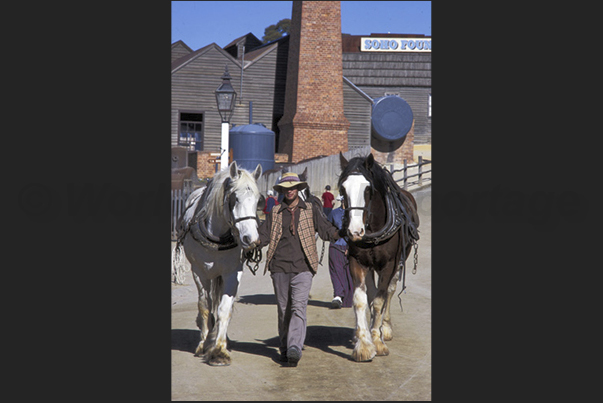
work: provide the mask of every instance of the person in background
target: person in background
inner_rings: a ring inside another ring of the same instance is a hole
[[[339,309],[342,307],[353,307],[353,296],[354,290],[353,281],[349,269],[349,263],[347,255],[348,251],[348,245],[344,237],[335,242],[331,242],[329,248],[329,271],[331,280],[333,287],[333,298],[331,305],[331,309]],[[343,217],[345,213],[344,197],[340,195],[335,200],[342,202],[340,206],[332,210],[327,219],[341,230]]]
[[[274,191],[272,190],[268,190],[267,193],[268,197],[266,198],[265,205],[263,211],[265,214],[269,214],[274,206],[280,204],[274,195]]]
[[[326,184],[325,191],[322,195],[323,206],[323,210],[324,214],[328,217],[333,207],[333,205],[334,195],[330,192],[331,186]]]
[[[270,271],[277,303],[278,333],[280,341],[280,361],[288,361],[289,366],[296,366],[301,358],[307,329],[306,310],[313,278],[319,266],[315,234],[317,233],[324,240],[335,243],[340,237],[338,229],[321,214],[320,207],[310,202],[306,203],[299,196],[299,191],[309,187],[305,181],[301,181],[296,173],[284,173],[273,189],[284,195],[283,203],[273,208],[259,228],[260,248],[268,245],[264,274]]]

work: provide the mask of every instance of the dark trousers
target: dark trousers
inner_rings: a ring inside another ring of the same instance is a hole
[[[354,287],[349,268],[349,262],[344,252],[348,249],[347,245],[343,246],[331,244],[329,248],[329,268],[330,276],[334,291],[334,297],[339,295],[342,299],[342,307],[353,307],[353,299]]]
[[[299,273],[271,273],[274,290],[277,302],[278,324],[278,331],[280,342],[280,348],[281,352],[285,352],[289,347],[297,347],[301,353],[305,339],[307,323],[306,318],[306,312],[313,276],[310,271]]]

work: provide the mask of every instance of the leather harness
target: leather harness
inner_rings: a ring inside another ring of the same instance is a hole
[[[179,236],[178,242],[180,244],[189,230],[194,239],[203,246],[209,249],[221,251],[231,249],[239,245],[233,233],[238,233],[235,224],[243,220],[254,219],[259,223],[259,219],[257,215],[234,218],[233,209],[236,202],[236,197],[235,193],[231,191],[231,179],[227,178],[224,182],[224,205],[228,207],[229,216],[228,221],[230,229],[226,235],[218,237],[210,233],[206,225],[207,216],[208,212],[202,208],[207,202],[207,198],[213,183],[211,179],[208,183],[206,188],[196,205],[196,210],[193,218],[186,229]],[[188,205],[187,209],[192,207]]]
[[[405,228],[405,233],[409,233],[412,240],[417,241],[419,238],[417,227],[408,211],[409,209],[405,204],[407,203],[400,192],[395,191],[391,183],[388,183],[386,187],[386,194],[384,195],[386,208],[386,222],[384,226],[377,231],[370,234],[364,234],[360,243],[366,246],[375,246],[383,243],[390,239],[404,224]],[[365,211],[369,216],[371,213],[370,206],[371,208],[372,196],[367,206],[359,207],[347,207],[350,203],[346,203],[346,212],[356,209]],[[349,175],[363,175],[360,172],[354,171]],[[371,185],[371,193],[373,192]]]

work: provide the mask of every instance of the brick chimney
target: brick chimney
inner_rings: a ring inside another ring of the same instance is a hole
[[[284,114],[278,124],[280,132],[278,152],[290,155],[290,162],[295,163],[305,159],[321,155],[329,155],[348,150],[347,132],[350,124],[344,115],[343,100],[341,18],[340,1],[293,1],[288,61]]]

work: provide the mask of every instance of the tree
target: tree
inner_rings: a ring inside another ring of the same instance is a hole
[[[274,25],[270,25],[269,27],[265,28],[264,35],[262,39],[262,43],[267,43],[281,38],[289,34],[290,27],[291,23],[290,19],[286,18],[279,21]]]

